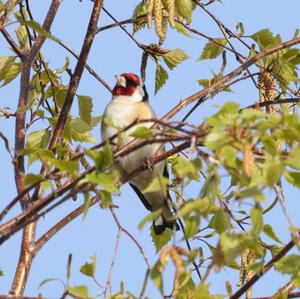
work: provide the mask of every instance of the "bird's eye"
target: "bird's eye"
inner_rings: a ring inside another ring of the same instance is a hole
[[[126,78],[127,85],[136,86],[140,85],[136,82],[137,81],[130,79],[132,78]]]

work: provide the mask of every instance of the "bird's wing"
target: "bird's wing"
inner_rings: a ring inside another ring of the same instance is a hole
[[[130,185],[135,192],[138,196],[141,201],[147,210],[152,211],[152,207],[146,199],[142,192],[134,185],[131,182]]]

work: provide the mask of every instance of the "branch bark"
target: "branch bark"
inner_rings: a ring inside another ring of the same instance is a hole
[[[278,261],[287,254],[288,251],[293,248],[295,244],[293,240],[291,240],[288,244],[284,246],[282,250],[271,259],[264,267],[260,274],[256,274],[234,294],[229,298],[232,299],[237,299],[239,298],[253,285],[267,272],[274,266],[274,263]]]
[[[95,0],[93,9],[85,38],[78,61],[76,65],[74,73],[70,81],[69,86],[65,100],[63,105],[51,139],[49,145],[49,149],[54,149],[60,138],[63,132],[66,122],[68,116],[72,105],[75,94],[83,72],[94,38],[96,34],[96,30],[98,21],[103,4],[103,0]]]
[[[168,113],[163,116],[162,120],[166,120],[171,118],[184,108],[193,102],[200,98],[204,98],[211,93],[215,92],[222,87],[231,80],[241,74],[245,70],[249,67],[254,64],[261,59],[269,55],[271,55],[283,49],[296,45],[300,43],[300,37],[293,39],[282,43],[259,53],[248,60],[240,66],[229,73],[220,80],[208,87],[180,101],[180,103],[173,107]]]
[[[22,67],[20,83],[20,89],[18,107],[16,114],[15,135],[15,165],[14,169],[15,175],[15,181],[18,193],[22,193],[25,188],[24,179],[25,174],[24,161],[24,156],[19,153],[24,149],[25,141],[25,129],[26,113],[19,109],[26,107],[28,100],[29,86],[31,67],[44,42],[45,42],[46,38],[45,36],[40,34],[35,41],[35,42],[29,52],[25,55],[21,57],[23,63]],[[23,295],[32,261],[34,256],[31,247],[34,243],[35,239],[36,223],[34,222],[25,226],[23,232],[21,250],[19,259],[14,279],[10,293],[15,296],[19,296]],[[49,31],[54,19],[61,2],[61,0],[53,0],[51,4],[43,24],[43,28],[48,32]],[[23,197],[20,198],[20,202],[23,209],[27,208],[30,198],[27,192]]]

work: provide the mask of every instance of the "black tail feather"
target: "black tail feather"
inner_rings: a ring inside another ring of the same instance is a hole
[[[166,221],[166,220],[162,215],[159,217],[162,217],[163,221],[162,223],[155,223],[155,221],[153,221],[153,228],[156,235],[159,235],[163,233],[166,229],[167,228],[171,229],[173,232],[174,228],[176,231],[180,230],[180,228],[177,222],[173,220],[174,221]]]

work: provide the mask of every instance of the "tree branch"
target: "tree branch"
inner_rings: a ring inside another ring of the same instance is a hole
[[[284,246],[280,252],[274,256],[273,257],[263,268],[263,269],[260,274],[256,274],[246,283],[235,293],[229,298],[231,299],[237,299],[241,296],[255,283],[267,272],[272,268],[274,264],[287,254],[288,251],[293,248],[295,244],[293,240],[291,240],[288,244]]]
[[[281,50],[295,45],[300,43],[300,37],[287,41],[268,49],[261,52],[251,58],[234,70],[229,73],[220,80],[216,82],[210,86],[182,100],[166,114],[163,116],[162,120],[169,119],[175,115],[184,108],[191,103],[216,91],[221,88],[228,82],[239,75],[246,69],[257,62],[259,60],[265,57]]]
[[[65,124],[71,108],[75,94],[81,78],[87,58],[91,48],[96,32],[97,25],[100,14],[101,9],[103,5],[103,0],[95,0],[93,9],[84,41],[75,69],[74,73],[70,81],[68,90],[66,96],[65,100],[61,109],[61,111],[49,144],[49,149],[54,149],[60,138],[63,132]]]
[[[23,63],[21,73],[18,109],[16,113],[15,138],[15,165],[14,169],[15,173],[15,181],[18,193],[22,193],[25,188],[24,179],[25,174],[24,161],[24,156],[19,153],[24,149],[25,141],[25,129],[26,113],[21,110],[27,105],[28,99],[30,75],[31,67],[46,38],[45,36],[40,34],[35,41],[28,54],[22,57],[22,61]],[[33,222],[29,225],[24,227],[22,239],[21,251],[14,279],[10,293],[17,296],[23,295],[31,265],[33,257],[33,253],[30,249],[35,240],[36,223]],[[48,33],[61,2],[61,0],[53,0],[51,4],[43,24],[43,27]],[[27,192],[20,200],[23,209],[27,209],[27,204],[30,199]]]
[[[24,58],[24,54],[22,50],[20,50],[18,46],[6,30],[5,28],[2,28],[1,31],[2,34],[11,47],[21,60]]]

